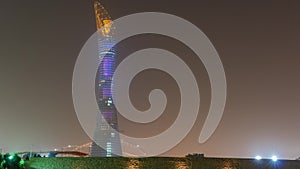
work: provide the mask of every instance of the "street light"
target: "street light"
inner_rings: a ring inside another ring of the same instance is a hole
[[[272,161],[275,162],[278,160],[277,155],[276,157],[275,155],[271,157]]]
[[[262,157],[258,155],[254,158],[257,160],[261,160],[262,158]]]
[[[12,160],[14,157],[14,155],[11,155],[7,158],[10,160]]]

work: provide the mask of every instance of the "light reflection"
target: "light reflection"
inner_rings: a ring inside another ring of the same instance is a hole
[[[186,162],[180,161],[176,161],[175,164],[175,168],[173,169],[189,169],[188,164],[187,166]]]
[[[224,161],[223,164],[223,169],[232,169],[231,165],[232,167],[232,165],[230,161]]]
[[[236,169],[240,168],[240,165],[238,161],[236,160],[232,160],[226,159],[228,160],[224,160],[222,163],[222,167],[220,168],[225,169]]]
[[[140,161],[136,159],[130,159],[132,160],[128,161],[127,165],[128,165],[127,169],[139,169],[140,167]]]

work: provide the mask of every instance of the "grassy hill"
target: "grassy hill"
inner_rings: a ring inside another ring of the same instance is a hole
[[[162,157],[140,158],[125,158],[121,157],[115,158],[70,158],[67,157],[63,158],[33,158],[26,162],[27,169],[300,169],[300,161],[290,160],[279,160],[276,162],[269,160],[262,160],[258,161],[251,159],[237,159],[215,158],[184,158]]]

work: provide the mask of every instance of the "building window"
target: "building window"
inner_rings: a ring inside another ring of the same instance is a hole
[[[111,142],[107,142],[106,149],[106,155],[107,157],[111,157],[112,156],[111,153],[112,149],[111,144]]]

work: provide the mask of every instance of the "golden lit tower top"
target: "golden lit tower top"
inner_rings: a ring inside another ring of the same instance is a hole
[[[94,7],[96,19],[97,29],[102,31],[102,32],[104,36],[108,36],[112,33],[111,30],[113,29],[112,26],[112,20],[110,16],[107,11],[99,1],[100,0],[94,0]]]

